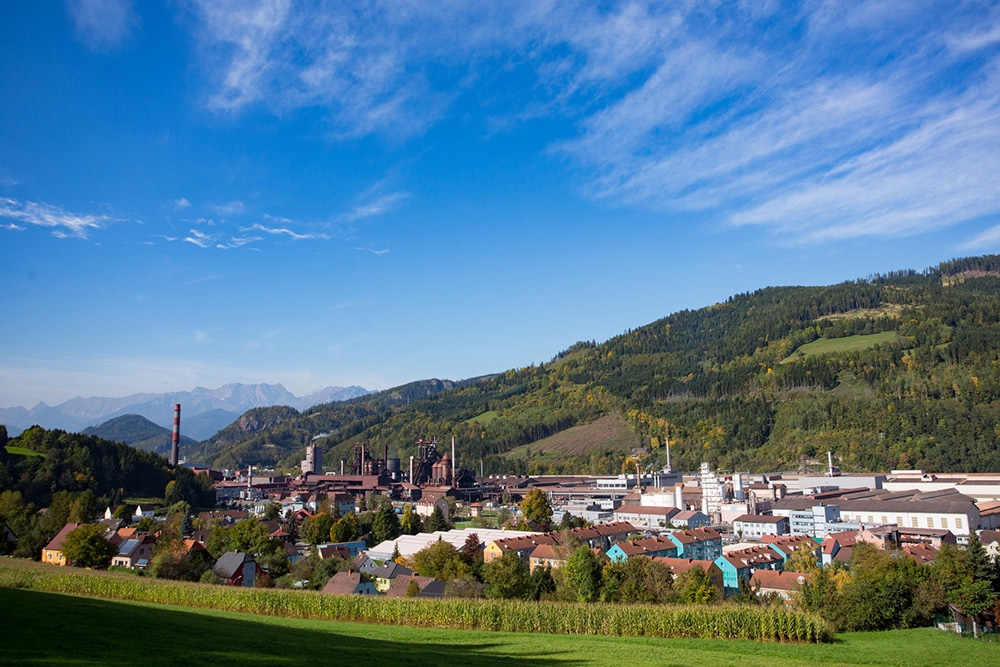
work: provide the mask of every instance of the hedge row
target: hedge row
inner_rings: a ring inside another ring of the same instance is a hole
[[[0,560],[0,586],[154,603],[288,617],[475,630],[643,637],[741,639],[768,641],[829,642],[833,635],[827,623],[817,615],[786,608],[733,606],[691,606],[619,605],[467,599],[392,599],[364,596],[338,596],[309,591],[238,588],[161,580],[67,568],[58,568],[22,561]]]

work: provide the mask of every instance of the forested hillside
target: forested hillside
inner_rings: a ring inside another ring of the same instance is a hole
[[[612,447],[554,457],[527,448],[522,456],[504,456],[512,449],[607,415],[618,415],[626,421],[649,451],[648,462],[662,461],[668,433],[675,467],[689,471],[705,460],[720,468],[754,470],[798,467],[802,455],[819,460],[829,448],[846,470],[881,470],[896,467],[976,471],[1000,468],[1000,255],[953,260],[922,272],[902,271],[824,287],[773,287],[739,295],[705,308],[681,311],[601,344],[579,342],[545,363],[457,384],[428,381],[377,394],[344,403],[318,406],[254,433],[213,438],[198,453],[202,461],[225,467],[258,463],[294,467],[310,437],[328,432],[325,466],[335,468],[353,445],[366,441],[403,458],[413,453],[416,438],[458,436],[460,465],[470,466],[484,460],[487,472],[620,472],[625,453]]]
[[[165,455],[169,453],[172,441],[172,432],[152,422],[141,415],[129,414],[114,418],[96,426],[89,427],[81,432],[85,435],[91,435],[108,440],[123,443],[139,449]],[[182,435],[181,440],[181,446],[195,444],[194,440]]]

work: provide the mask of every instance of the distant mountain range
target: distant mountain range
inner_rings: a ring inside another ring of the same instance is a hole
[[[153,452],[164,456],[169,453],[172,440],[172,430],[162,427],[139,415],[131,414],[113,418],[97,426],[88,427],[82,432],[86,435],[93,435],[104,439],[123,443],[144,450]],[[182,447],[197,443],[193,439],[182,435],[180,441]]]
[[[339,387],[332,386],[302,397],[295,396],[279,384],[250,384],[230,383],[216,389],[197,387],[190,391],[171,392],[159,394],[142,393],[118,398],[104,397],[77,397],[51,407],[42,401],[30,409],[20,406],[0,409],[0,423],[5,424],[12,435],[18,433],[32,425],[76,431],[102,423],[112,418],[130,414],[139,415],[164,428],[172,428],[174,403],[182,404],[182,432],[197,440],[204,440],[228,425],[248,410],[259,407],[282,405],[304,410],[316,405],[364,396],[372,392],[360,386]]]

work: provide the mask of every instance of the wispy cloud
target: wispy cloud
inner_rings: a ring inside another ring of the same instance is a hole
[[[171,202],[173,208],[180,210],[188,208],[191,206],[191,202],[187,198],[181,197],[176,199]]]
[[[960,245],[959,249],[963,251],[975,251],[987,249],[995,250],[1000,248],[1000,223],[987,229],[970,239]]]
[[[247,228],[241,228],[241,231],[258,231],[269,234],[279,236],[286,236],[293,240],[320,239],[329,239],[330,237],[324,234],[312,233],[298,233],[286,227],[268,227],[256,222],[255,224]],[[293,222],[289,220],[285,222]]]
[[[214,205],[210,207],[214,211],[223,216],[233,216],[240,215],[246,212],[246,207],[243,201],[232,201],[227,203],[219,205]]]
[[[997,110],[1000,10],[985,4],[819,1],[797,5],[758,2],[707,7],[702,3],[592,3],[570,0],[475,5],[447,0],[437,3],[338,5],[311,2],[191,0],[202,61],[213,85],[209,106],[232,114],[257,105],[278,114],[305,107],[326,109],[337,136],[411,137],[443,118],[456,96],[466,94],[483,106],[498,104],[484,131],[513,130],[529,119],[558,116],[574,130],[549,148],[575,170],[583,195],[616,206],[640,207],[670,214],[697,212],[717,226],[757,224],[783,240],[816,242],[865,236],[914,234],[999,210],[996,187],[989,177],[1000,168]],[[366,199],[332,221],[348,223],[385,212],[405,194]],[[512,85],[495,86],[497,102],[477,97],[475,83],[497,79]]]
[[[58,238],[72,238],[88,239],[90,233],[104,228],[117,219],[101,214],[77,214],[49,204],[28,201],[24,202],[13,199],[0,197],[0,219],[8,219],[28,224],[52,229],[52,234]],[[6,229],[20,229],[19,225],[9,224]]]
[[[67,9],[74,26],[77,38],[94,51],[109,51],[119,48],[131,39],[139,28],[140,21],[131,0],[65,0]]]
[[[20,182],[9,169],[0,167],[0,186],[12,187],[18,185]]]
[[[355,250],[366,252],[368,252],[377,256],[381,256],[390,252],[389,248],[377,250],[370,247],[356,247]]]
[[[409,192],[392,192],[365,199],[343,214],[336,216],[335,220],[339,222],[353,222],[381,215],[392,210],[401,201],[409,197]]]

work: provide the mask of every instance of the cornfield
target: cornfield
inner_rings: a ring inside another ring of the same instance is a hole
[[[309,591],[239,588],[161,580],[67,568],[59,568],[23,561],[5,559],[0,562],[0,586],[117,599],[298,618],[491,631],[645,637],[739,639],[766,641],[823,642],[832,640],[832,632],[826,622],[817,615],[785,608],[732,606],[713,607],[591,604],[465,599],[392,599],[363,596],[338,596]]]

